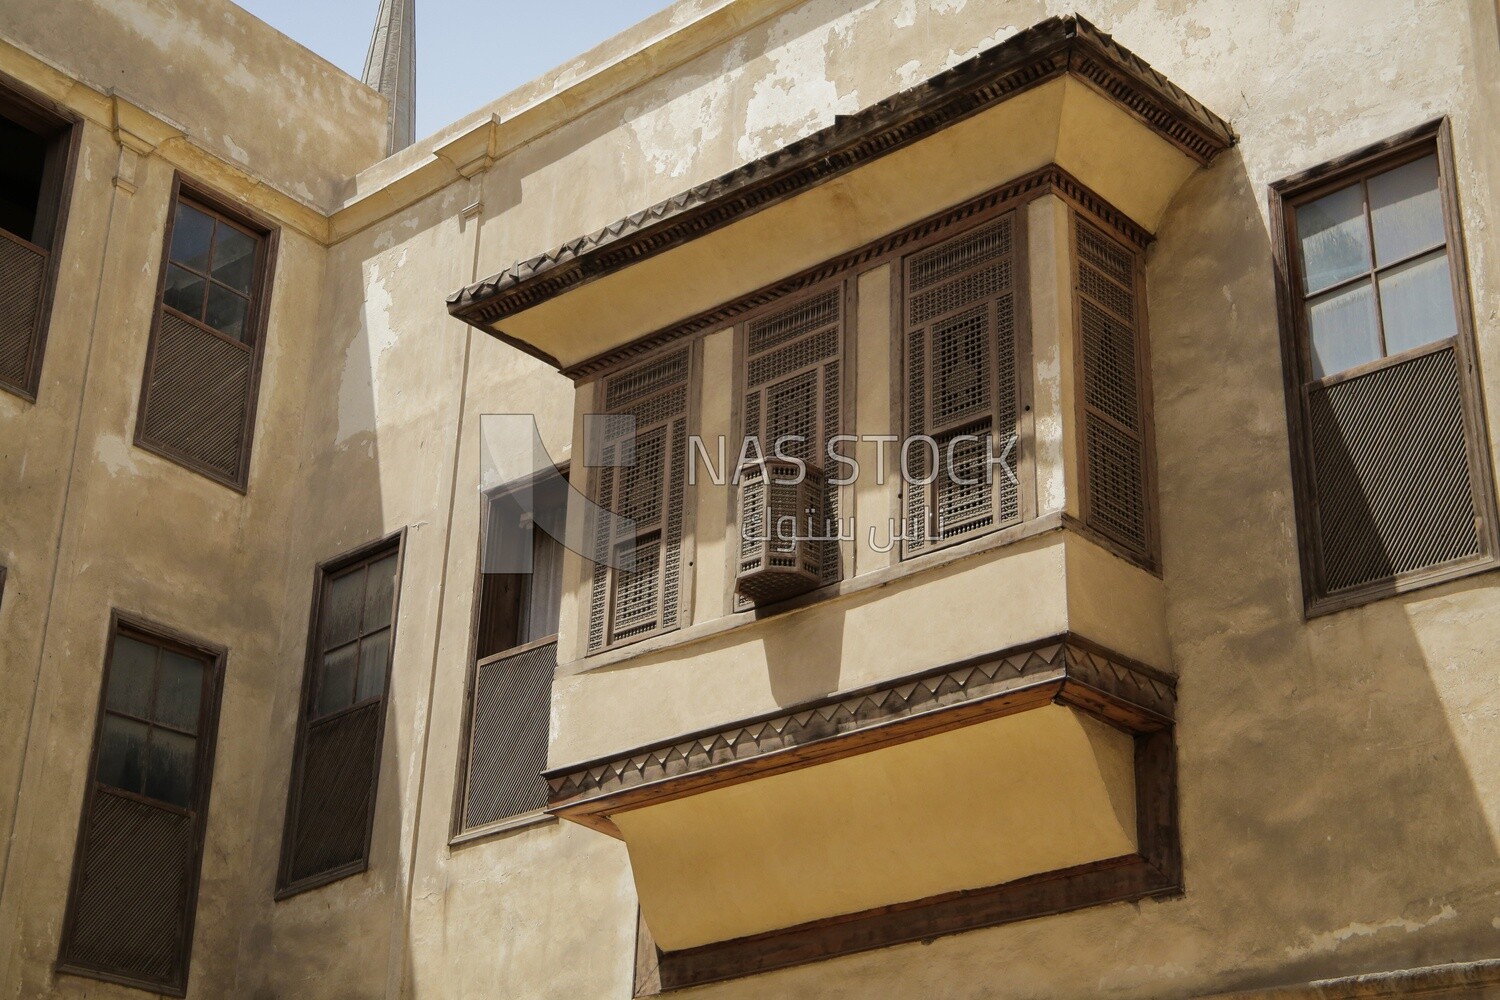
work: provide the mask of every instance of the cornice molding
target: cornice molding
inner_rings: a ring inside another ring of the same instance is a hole
[[[1144,250],[1154,237],[1057,164],[1051,164],[982,195],[827,262],[600,355],[559,370],[574,381],[590,379],[637,360],[678,339],[725,326],[741,316],[786,295],[817,285],[851,269],[859,268],[914,243],[1005,204],[1053,194],[1071,199],[1126,241]],[[528,345],[516,345],[533,353]]]
[[[492,324],[578,286],[724,226],[965,119],[1027,89],[1068,73],[1088,83],[1198,162],[1206,164],[1237,140],[1230,126],[1142,60],[1080,16],[1047,19],[930,80],[852,115],[839,117],[833,125],[737,169],[460,290],[448,298],[449,312],[493,334]]]
[[[977,658],[610,757],[546,771],[550,812],[609,830],[608,812],[677,797],[690,778],[693,792],[732,783],[731,770],[767,771],[775,756],[801,767],[848,754],[837,745],[910,723],[905,738],[882,738],[876,745],[888,745],[1018,710],[1054,702],[1072,705],[1138,732],[1158,731],[1171,725],[1176,698],[1174,679],[1072,634]]]

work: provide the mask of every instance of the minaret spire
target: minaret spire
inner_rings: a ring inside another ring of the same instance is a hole
[[[364,82],[388,98],[390,105],[388,124],[388,153],[394,153],[412,144],[415,138],[415,0],[380,0],[379,12],[368,52],[363,75]]]

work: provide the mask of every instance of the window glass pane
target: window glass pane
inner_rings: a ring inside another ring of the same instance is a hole
[[[332,579],[327,585],[325,604],[323,608],[323,648],[327,648],[349,642],[359,635],[361,614],[364,597],[364,567]]]
[[[360,663],[358,685],[355,697],[356,702],[384,694],[389,653],[390,631],[387,629],[365,638],[360,644]]]
[[[144,793],[151,798],[183,807],[190,807],[195,766],[196,739],[159,728],[152,732]]]
[[[1444,221],[1438,183],[1437,157],[1432,155],[1371,178],[1368,183],[1377,263],[1382,265],[1408,257],[1415,253],[1441,245],[1445,242]]]
[[[201,662],[163,649],[160,679],[157,692],[154,720],[190,732],[197,732],[204,668]]]
[[[371,565],[368,571],[362,630],[369,632],[389,625],[393,601],[396,566],[396,556],[393,554]]]
[[[137,793],[142,792],[145,767],[145,751],[148,729],[147,725],[106,713],[98,751],[97,776],[99,781],[109,786]]]
[[[326,653],[323,659],[318,684],[315,712],[315,716],[322,716],[349,706],[352,702],[358,651],[358,643],[353,643]]]
[[[1311,349],[1314,378],[1321,378],[1382,357],[1372,285],[1366,281],[1310,301],[1309,306],[1312,341]]]
[[[531,575],[524,580],[523,597],[519,643],[528,643],[557,633],[560,616],[562,545],[537,527],[533,529],[533,566]]]
[[[1367,225],[1364,214],[1362,187],[1357,184],[1326,196],[1297,209],[1296,222],[1303,260],[1305,292],[1310,294],[1371,269]]]
[[[1446,249],[1386,271],[1379,278],[1382,315],[1384,320],[1388,354],[1397,354],[1426,344],[1456,336],[1457,326]]]
[[[220,223],[217,229],[214,240],[212,278],[248,295],[253,278],[256,242],[253,238],[228,225]]]
[[[150,712],[157,648],[123,635],[116,635],[110,664],[106,704],[107,708],[144,718],[150,718]]]
[[[179,202],[176,209],[170,253],[170,259],[202,273],[208,273],[210,244],[214,228],[214,219],[185,203]]]
[[[206,280],[175,265],[169,265],[163,295],[163,300],[165,304],[196,319],[202,317]]]
[[[245,324],[248,312],[248,300],[220,286],[214,284],[209,287],[207,309],[204,322],[215,329],[238,340],[245,340]]]

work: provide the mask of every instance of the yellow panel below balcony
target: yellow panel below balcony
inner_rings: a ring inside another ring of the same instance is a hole
[[[643,915],[660,949],[675,951],[950,892],[998,885],[1028,876],[1135,853],[1138,847],[1132,737],[1070,707],[1054,704],[852,756],[611,815],[628,847]]]

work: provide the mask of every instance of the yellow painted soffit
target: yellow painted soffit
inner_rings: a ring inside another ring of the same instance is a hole
[[[957,890],[987,887],[1040,873],[1137,852],[1132,737],[1070,707],[1051,705],[882,749],[612,815],[629,851],[643,915],[658,945],[671,952]]]

